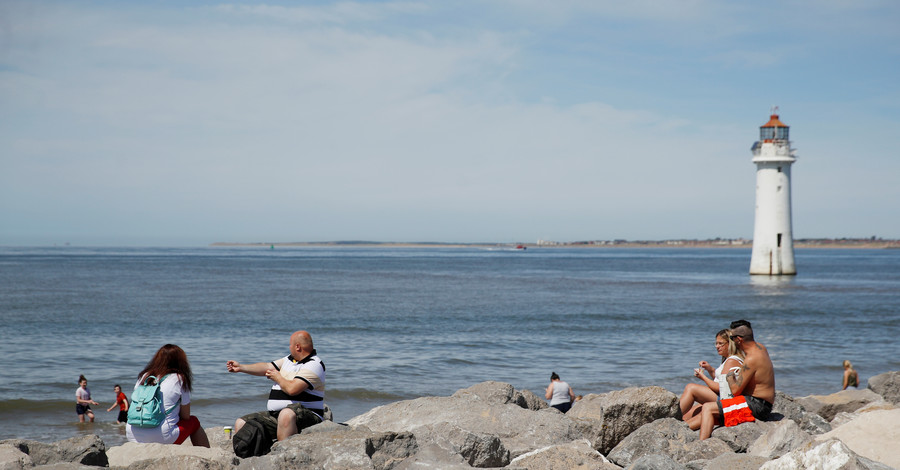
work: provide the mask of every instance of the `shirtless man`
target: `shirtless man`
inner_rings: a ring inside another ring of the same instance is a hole
[[[739,320],[731,323],[732,334],[731,338],[745,354],[744,363],[738,375],[733,371],[728,373],[726,379],[735,398],[743,396],[747,407],[740,404],[727,406],[728,410],[723,411],[721,400],[705,403],[701,410],[700,440],[709,438],[716,424],[723,424],[724,415],[732,413],[731,408],[736,409],[734,418],[729,416],[729,426],[752,420],[745,415],[750,414],[756,419],[764,419],[770,414],[775,397],[774,368],[766,347],[755,341],[750,323],[745,320]]]

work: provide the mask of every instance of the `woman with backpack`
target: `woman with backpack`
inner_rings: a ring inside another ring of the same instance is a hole
[[[128,423],[125,428],[128,441],[146,443],[181,444],[190,436],[193,446],[210,447],[208,438],[198,419],[190,414],[190,407],[192,384],[192,372],[185,352],[177,345],[167,344],[162,346],[139,374],[128,412]]]

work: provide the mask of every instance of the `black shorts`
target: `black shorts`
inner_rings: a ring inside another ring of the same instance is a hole
[[[83,415],[87,413],[89,411],[91,411],[90,405],[88,405],[76,404],[76,413],[79,415]]]
[[[768,417],[772,410],[773,405],[770,403],[760,398],[745,395],[744,397],[751,412],[754,418],[760,420],[764,420]],[[719,417],[720,423],[724,418],[724,413],[721,400],[717,400],[717,404],[719,413]]]
[[[127,411],[123,410],[120,410],[118,414],[117,421],[117,422],[122,423],[128,422],[127,421]]]

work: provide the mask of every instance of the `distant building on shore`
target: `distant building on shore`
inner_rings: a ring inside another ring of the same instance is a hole
[[[791,166],[796,160],[795,150],[790,148],[789,127],[780,121],[775,107],[769,121],[760,128],[760,139],[752,145],[753,162],[757,165],[755,221],[750,268],[750,275],[796,275],[796,270],[793,251],[790,174]]]

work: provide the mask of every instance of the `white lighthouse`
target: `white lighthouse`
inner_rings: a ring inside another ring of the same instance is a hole
[[[796,160],[794,150],[790,148],[789,127],[780,121],[775,106],[768,122],[760,128],[760,139],[752,145],[753,161],[757,166],[755,221],[750,270],[750,275],[796,275],[793,248],[791,212],[791,183],[790,174],[791,166]]]

